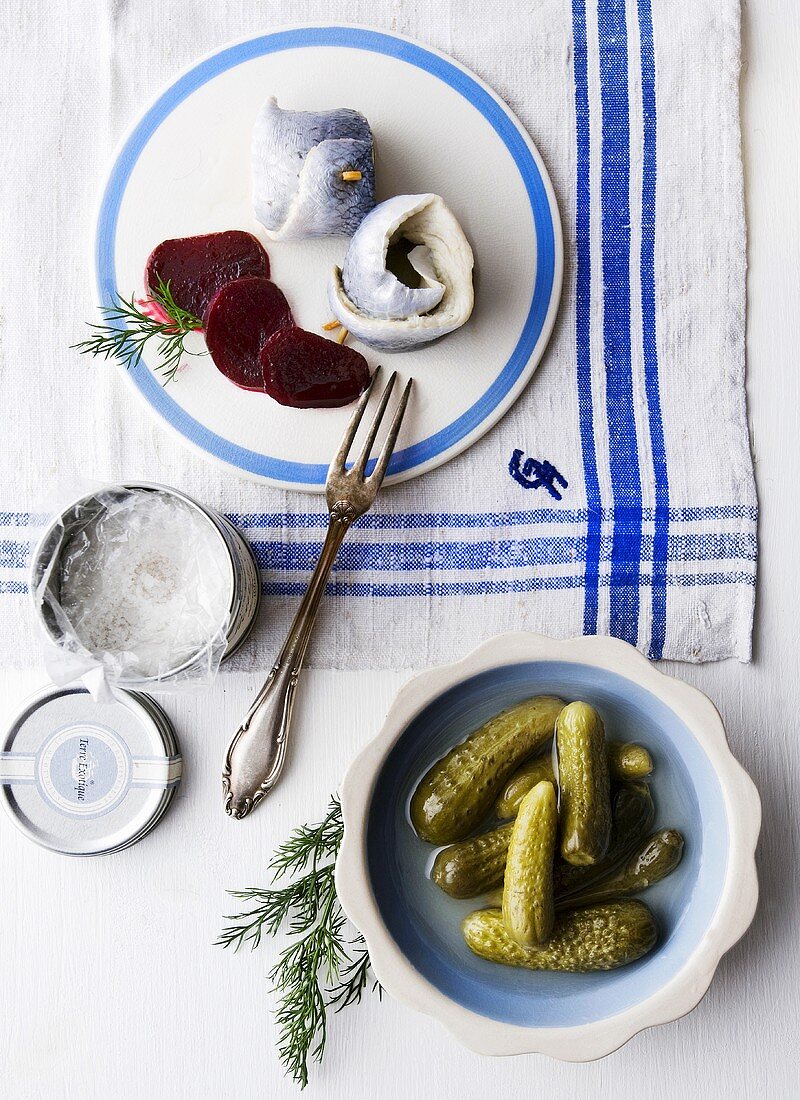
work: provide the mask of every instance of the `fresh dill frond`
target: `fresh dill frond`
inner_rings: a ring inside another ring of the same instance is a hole
[[[148,315],[132,295],[129,301],[117,294],[115,304],[99,308],[105,323],[88,323],[92,335],[85,340],[70,346],[83,354],[118,359],[128,370],[137,366],[149,341],[155,340],[158,360],[153,369],[163,372],[165,385],[175,377],[185,355],[207,354],[203,352],[188,352],[184,346],[187,334],[203,329],[203,321],[182,308],[175,301],[169,285],[159,277],[157,287],[149,297],[168,317],[167,322]]]
[[[283,951],[269,975],[274,988],[279,995],[276,1018],[279,1030],[278,1053],[287,1073],[304,1088],[308,1081],[308,1057],[320,1062],[323,1055],[327,1036],[326,988],[335,982],[341,964],[347,959],[344,936],[345,919],[336,897],[332,874],[324,876],[319,889],[320,913],[316,925],[295,940]]]
[[[310,864],[315,867],[323,857],[337,857],[343,836],[343,822],[339,800],[333,797],[326,816],[320,824],[300,826],[291,833],[288,839],[277,848],[269,864],[269,868],[276,879],[305,868]]]
[[[229,891],[230,895],[254,905],[228,918],[217,944],[237,950],[245,944],[258,948],[263,935],[274,936],[283,925],[291,938],[268,975],[277,996],[278,1054],[287,1073],[303,1088],[308,1084],[309,1060],[321,1061],[327,1037],[327,1009],[338,1011],[360,1001],[369,980],[370,958],[362,935],[349,940],[347,921],[338,899],[335,884],[335,861],[344,835],[340,801],[334,795],[325,818],[319,824],[299,826],[275,852],[269,864],[274,884],[292,874],[300,876],[285,885]]]
[[[330,989],[328,1004],[338,1012],[352,1004],[356,1004],[360,1002],[369,982],[369,973],[371,965],[370,957],[364,940],[360,935],[351,943],[351,947],[355,946],[359,947],[359,952],[346,967],[340,967],[339,976],[340,980],[338,984]],[[380,998],[382,990],[378,982],[373,980],[372,987],[373,991],[377,991]]]

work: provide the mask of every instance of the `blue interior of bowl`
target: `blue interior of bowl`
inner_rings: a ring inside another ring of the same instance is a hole
[[[369,876],[386,927],[413,966],[444,994],[466,1008],[492,1019],[524,1026],[549,1027],[576,1025],[610,1017],[650,997],[681,969],[705,935],[720,898],[726,871],[728,836],[722,792],[710,761],[686,725],[663,703],[641,687],[619,675],[589,666],[554,661],[516,664],[487,671],[453,687],[424,709],[403,732],[379,772],[370,806],[366,841]],[[650,750],[655,766],[650,782],[656,808],[656,827],[675,827],[685,835],[684,857],[676,872],[642,896],[657,916],[661,935],[655,950],[638,962],[611,972],[572,974],[536,972],[502,966],[473,956],[460,937],[460,921],[482,901],[456,901],[446,896],[430,880],[429,871],[437,850],[418,839],[409,821],[408,806],[415,784],[435,760],[498,712],[534,694],[551,694],[592,703],[601,712],[609,739],[638,741]]]

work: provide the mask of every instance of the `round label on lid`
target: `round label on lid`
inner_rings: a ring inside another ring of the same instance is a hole
[[[125,748],[113,732],[98,725],[79,724],[68,726],[57,732],[44,746],[38,761],[37,778],[43,794],[60,810],[78,816],[104,813],[123,797],[127,790],[131,770]]]
[[[173,729],[162,709],[146,695],[122,692],[110,703],[95,703],[84,688],[72,688],[47,690],[29,702],[15,720],[5,737],[0,754],[0,791],[3,803],[17,826],[39,844],[66,854],[89,855],[119,850],[142,838],[162,816],[181,777],[181,760]]]

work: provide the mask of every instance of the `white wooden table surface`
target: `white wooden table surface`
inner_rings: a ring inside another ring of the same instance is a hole
[[[97,860],[71,861],[38,849],[0,819],[3,883],[0,892],[0,1096],[79,1100],[176,1097],[296,1096],[277,1064],[266,979],[273,948],[233,956],[212,945],[226,910],[223,888],[261,884],[269,852],[293,825],[320,815],[349,758],[376,730],[403,675],[317,672],[308,674],[296,723],[295,749],[285,781],[260,811],[243,824],[222,813],[219,778],[224,745],[257,685],[255,676],[222,676],[212,699],[167,702],[182,739],[187,771],[176,802],[156,832],[130,851]],[[721,709],[734,750],[756,780],[764,802],[764,825],[760,849],[761,905],[750,934],[723,960],[708,996],[687,1019],[637,1037],[618,1053],[592,1065],[567,1065],[540,1058],[488,1060],[461,1049],[439,1026],[384,998],[334,1018],[324,1065],[313,1074],[307,1097],[478,1097],[537,1095],[541,1097],[768,1097],[772,1100],[800,1096],[798,908],[800,795],[800,618],[797,599],[800,370],[798,146],[800,23],[791,0],[751,0],[745,11],[743,118],[749,228],[748,386],[762,519],[755,658],[753,665],[676,666],[674,670],[707,692]],[[0,719],[43,681],[43,672],[1,676]]]

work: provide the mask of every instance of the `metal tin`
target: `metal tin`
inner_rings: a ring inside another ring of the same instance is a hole
[[[224,547],[230,568],[230,604],[223,661],[235,653],[246,640],[257,618],[261,596],[261,588],[259,571],[249,544],[227,519],[183,493],[170,487],[154,483],[137,482],[103,488],[104,493],[143,491],[167,494],[179,499],[203,516],[214,529]],[[90,493],[71,504],[55,518],[45,532],[33,554],[31,572],[31,592],[37,592],[43,580],[47,588],[52,590],[56,600],[60,600],[60,571],[57,567],[59,557],[78,523],[86,524],[95,494]],[[128,677],[119,679],[119,684],[129,689],[141,689],[186,673],[202,658],[200,654],[156,678]],[[53,644],[63,648],[66,639],[45,601],[36,600],[36,610],[46,633]],[[97,501],[98,510],[103,506]]]
[[[140,693],[122,692],[110,703],[96,703],[83,687],[46,689],[27,702],[6,733],[0,754],[0,798],[16,826],[39,845],[66,855],[89,856],[119,851],[139,841],[158,823],[174,797],[182,772],[181,756],[173,727],[156,701]]]

